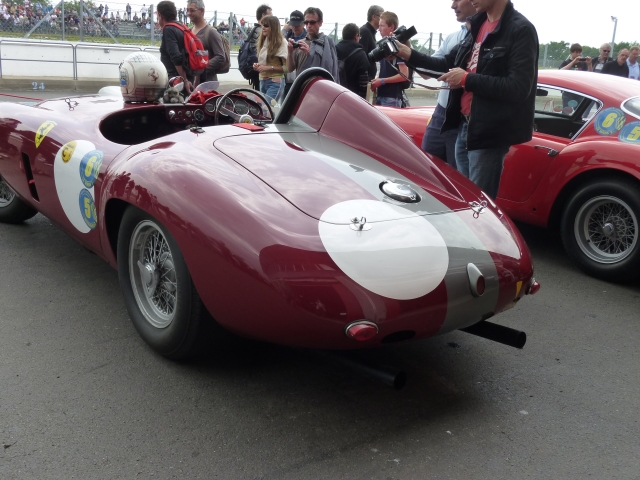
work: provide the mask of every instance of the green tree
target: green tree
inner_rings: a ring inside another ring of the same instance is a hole
[[[567,42],[561,41],[559,42],[550,42],[547,44],[541,44],[540,46],[539,65],[544,68],[558,68],[562,62],[569,56],[569,48],[570,44]]]

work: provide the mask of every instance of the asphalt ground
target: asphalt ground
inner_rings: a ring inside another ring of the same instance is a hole
[[[520,226],[533,255],[541,291],[494,320],[528,333],[528,343],[521,351],[460,332],[365,353],[365,357],[406,370],[408,386],[399,392],[310,352],[223,336],[195,363],[174,363],[154,354],[137,335],[124,308],[116,272],[39,215],[21,226],[0,224],[0,446],[0,479],[112,479],[116,478],[199,479],[640,479],[639,411],[640,407],[640,370],[638,366],[640,282],[618,286],[587,277],[569,262],[556,233],[527,226]]]

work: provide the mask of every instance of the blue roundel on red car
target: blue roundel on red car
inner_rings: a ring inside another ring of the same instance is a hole
[[[626,124],[620,132],[619,136],[619,140],[626,143],[635,144],[640,144],[640,121],[637,121]]]
[[[608,108],[599,113],[595,120],[594,125],[596,131],[601,135],[608,136],[619,132],[623,127],[626,121],[626,115],[621,109],[611,107],[613,108]]]

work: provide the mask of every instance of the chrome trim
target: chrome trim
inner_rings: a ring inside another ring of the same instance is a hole
[[[548,156],[551,157],[557,156],[559,153],[558,151],[550,147],[541,145],[536,145],[535,144],[534,149],[544,149],[548,150]]]
[[[469,283],[471,292],[474,297],[481,297],[484,293],[480,294],[477,290],[477,282],[480,277],[485,278],[481,272],[475,264],[469,263],[467,266],[467,271],[469,279]],[[485,292],[486,290],[486,280],[485,282]]]
[[[584,130],[604,107],[604,102],[597,98],[579,91],[558,86],[559,85],[551,85],[538,83],[536,87],[545,87],[549,88],[558,89],[579,95],[592,100],[598,102],[599,106],[595,113],[590,117],[589,121],[585,122],[582,127],[578,130],[574,136],[570,138],[571,142],[575,141],[575,140]],[[551,113],[549,112],[543,112],[539,110],[535,110],[535,112],[546,113]]]
[[[351,323],[345,326],[344,330],[345,334],[348,338],[353,339],[348,333],[348,330],[354,326],[360,325],[364,325],[373,326],[376,330],[376,334],[379,333],[379,329],[377,325],[373,322],[366,320],[359,320],[357,321],[351,322]]]
[[[624,107],[624,103],[626,103],[632,100],[636,99],[640,99],[640,96],[636,96],[634,97],[630,97],[626,99],[621,103],[620,107],[623,112],[630,115],[638,120],[640,120],[640,116],[636,115],[636,114],[631,112],[627,109]]]
[[[386,180],[380,184],[380,188],[383,193],[390,198],[403,203],[417,203],[421,201],[420,195],[409,185],[391,180]]]

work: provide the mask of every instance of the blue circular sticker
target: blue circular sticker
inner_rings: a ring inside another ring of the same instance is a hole
[[[626,143],[636,144],[640,144],[640,121],[634,121],[636,122],[631,122],[624,126],[619,135],[619,140]]]
[[[608,108],[599,113],[595,120],[594,126],[596,131],[601,135],[605,135],[606,136],[614,134],[620,131],[623,127],[626,121],[626,117],[623,111],[617,108]]]
[[[87,189],[93,187],[98,177],[103,160],[103,152],[98,150],[93,150],[85,154],[80,163],[80,178]]]
[[[79,205],[80,209],[83,219],[88,227],[92,230],[96,229],[97,221],[97,215],[95,203],[93,198],[90,192],[86,189],[82,189],[79,196]]]

